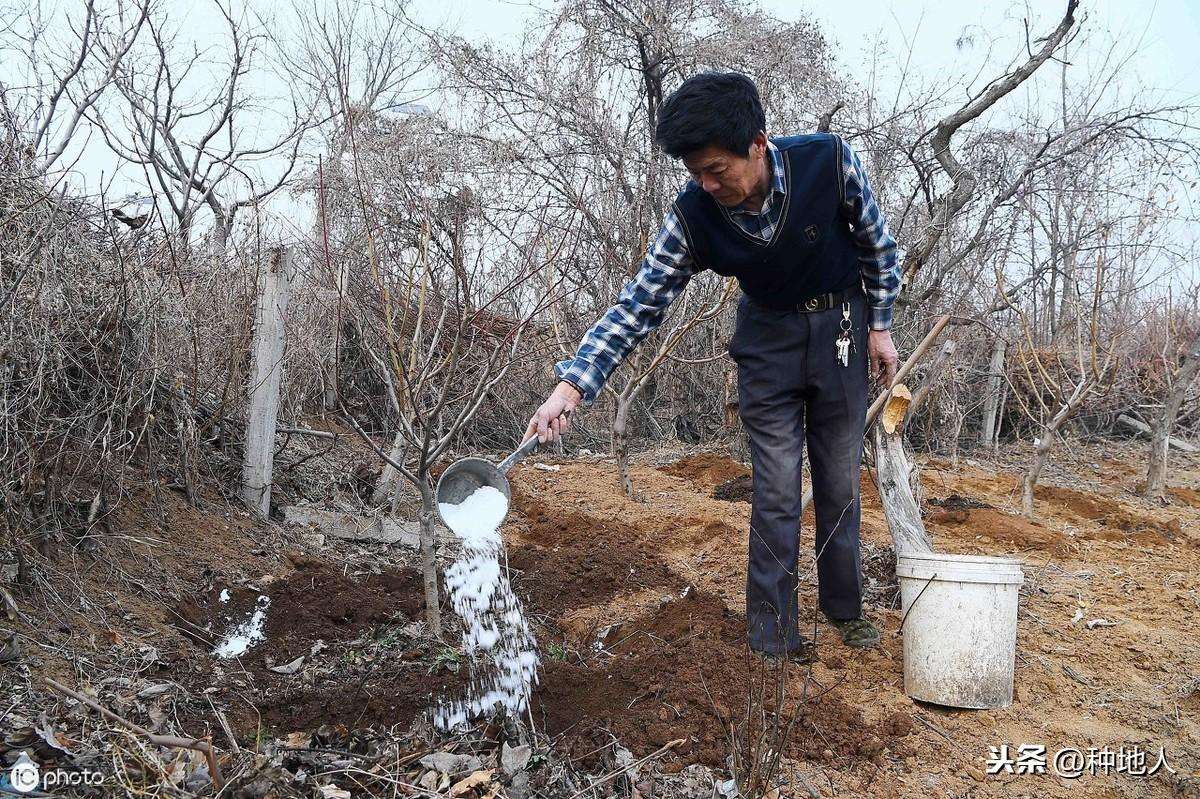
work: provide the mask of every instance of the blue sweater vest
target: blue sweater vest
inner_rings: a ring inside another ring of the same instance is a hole
[[[765,308],[790,309],[809,297],[847,289],[860,283],[858,252],[849,227],[840,139],[830,134],[813,134],[771,139],[783,157],[786,191],[778,224],[769,243],[742,230],[723,207],[696,184],[679,193],[673,206],[683,225],[690,252],[698,269],[709,269],[721,275],[736,277],[744,293]]]

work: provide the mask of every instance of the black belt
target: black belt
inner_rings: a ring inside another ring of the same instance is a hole
[[[841,306],[844,302],[848,302],[861,291],[860,287],[855,286],[842,290],[808,297],[796,304],[784,306],[771,305],[749,298],[752,303],[772,311],[781,312],[796,312],[805,313],[822,311]]]

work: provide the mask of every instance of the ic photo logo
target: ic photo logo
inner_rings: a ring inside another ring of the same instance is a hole
[[[103,773],[92,769],[68,770],[53,768],[44,771],[29,756],[27,752],[22,752],[16,761],[6,772],[0,770],[0,799],[27,795],[36,792],[41,796],[47,795],[43,791],[53,792],[55,788],[84,786],[102,786],[106,782]]]
[[[21,794],[27,794],[32,792],[40,786],[40,771],[38,765],[29,758],[28,754],[23,751],[9,771],[9,782],[12,789]]]

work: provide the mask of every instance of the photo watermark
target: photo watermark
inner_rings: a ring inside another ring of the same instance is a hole
[[[103,785],[105,781],[103,773],[90,769],[70,770],[60,768],[44,769],[29,757],[28,753],[23,751],[6,773],[0,774],[0,797],[22,796],[45,792],[52,792],[56,789],[87,786],[94,787]]]
[[[1084,749],[1069,746],[1060,748],[1050,756],[1044,744],[1002,744],[990,747],[986,761],[987,775],[1010,774],[1053,774],[1070,780],[1087,775],[1123,775],[1137,777],[1151,776],[1162,770],[1175,775],[1175,770],[1169,765],[1164,747],[1159,747],[1156,753],[1136,745],[1115,747],[1107,746]]]

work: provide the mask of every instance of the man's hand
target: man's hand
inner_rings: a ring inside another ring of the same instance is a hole
[[[892,340],[890,330],[870,330],[868,336],[869,374],[879,387],[888,388],[895,376],[898,366],[898,353]]]
[[[570,413],[582,402],[582,394],[571,384],[562,380],[555,388],[547,399],[533,415],[521,441],[527,441],[532,435],[537,434],[539,441],[543,444],[557,440],[569,427]]]

